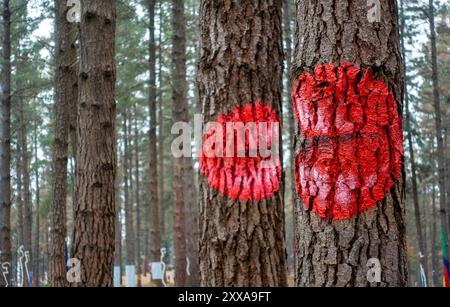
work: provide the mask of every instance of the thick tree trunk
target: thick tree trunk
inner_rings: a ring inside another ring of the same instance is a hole
[[[151,234],[152,241],[151,246],[151,262],[159,262],[161,245],[160,220],[159,208],[160,209],[158,190],[158,168],[157,145],[157,137],[156,133],[157,125],[156,113],[157,115],[156,74],[156,55],[155,32],[155,0],[149,0],[148,6],[149,22],[149,31],[150,35],[149,44],[149,71],[150,75],[149,84],[149,110],[150,120],[149,143],[149,156],[150,196],[151,211],[152,215]]]
[[[405,112],[406,116],[405,121],[405,126],[407,134],[407,138],[409,154],[410,155],[409,159],[411,171],[411,178],[414,210],[418,244],[419,248],[419,253],[418,257],[421,264],[424,269],[427,281],[429,277],[428,270],[428,261],[427,252],[422,228],[420,207],[419,202],[417,179],[415,156],[413,145],[411,121],[411,115],[409,107],[409,98],[407,85],[408,81],[406,73],[406,61],[405,38],[405,24],[404,5],[404,1],[401,0],[400,5],[400,9],[401,27],[400,31],[402,56],[404,61],[405,81],[404,97],[405,105]]]
[[[0,79],[0,251],[2,252],[0,256],[0,261],[4,266],[9,268],[4,278],[0,278],[0,287],[10,285],[11,273],[12,268],[11,231],[11,173],[10,169],[11,165],[11,89],[11,21],[10,0],[4,0],[2,8],[2,20],[3,28],[1,44],[2,44],[2,63]]]
[[[72,256],[81,262],[81,282],[74,285],[81,286],[111,286],[114,255],[115,229],[115,213],[116,140],[115,133],[116,103],[115,98],[115,81],[116,77],[115,62],[116,1],[111,0],[96,1],[91,0],[81,0],[80,49],[79,109],[77,119],[77,207],[75,211],[73,249]]]
[[[70,115],[74,110],[73,106],[77,104],[78,95],[77,88],[76,59],[77,59],[76,44],[76,29],[67,19],[68,6],[62,1],[55,1],[56,13],[56,36],[55,61],[56,65],[55,82],[55,96],[54,111],[55,121],[54,126],[53,171],[53,200],[51,210],[51,216],[52,224],[51,229],[50,268],[50,284],[55,287],[63,287],[67,285],[66,272],[65,245],[65,240],[67,233],[67,192],[69,132]]]
[[[444,142],[442,128],[442,116],[439,87],[439,81],[437,57],[436,35],[435,24],[435,13],[434,2],[433,0],[429,0],[429,8],[428,13],[430,28],[432,71],[432,76],[433,92],[435,115],[436,134],[437,144],[438,179],[439,183],[439,196],[441,224],[444,232],[445,240],[444,244],[446,245],[448,253],[446,256],[448,260],[450,258],[449,239],[448,234],[449,234],[448,211],[446,200],[446,186],[445,157]]]
[[[401,118],[403,92],[403,67],[401,56],[396,1],[380,0],[381,6],[368,7],[365,0],[325,1],[297,1],[297,28],[296,47],[291,74],[292,85],[299,81],[294,94],[297,119],[301,128],[295,140],[296,162],[295,166],[298,195],[307,203],[297,205],[297,263],[296,286],[406,286],[408,282],[406,254],[404,203],[404,169],[402,161]],[[381,273],[381,283],[377,282],[377,271]],[[379,9],[380,20],[373,13]],[[366,99],[371,99],[371,104],[366,104]]]
[[[188,107],[187,100],[186,61],[186,28],[184,10],[184,0],[172,0],[172,25],[173,29],[172,46],[172,105],[173,109],[172,114],[174,124],[181,121],[187,122]],[[173,158],[173,202],[174,224],[175,267],[175,285],[179,287],[186,286],[187,279],[186,268],[186,244],[185,221],[185,198],[183,188],[183,168],[185,164],[184,158]]]
[[[282,42],[282,0],[256,1],[221,1],[203,0],[201,4],[202,48],[198,74],[199,94],[205,123],[216,121],[220,114],[233,114],[244,117],[249,116],[258,120],[268,112],[275,114],[273,119],[281,117],[283,47]],[[287,286],[287,269],[283,221],[284,223],[281,165],[263,170],[262,161],[252,157],[246,151],[245,165],[249,166],[227,184],[233,184],[238,187],[237,191],[223,195],[212,187],[207,177],[201,175],[200,182],[201,226],[200,251],[201,286],[224,286],[228,287],[251,286]],[[271,176],[267,181],[264,177],[264,184],[260,184],[262,173]],[[248,174],[252,172],[256,173],[254,179]],[[262,106],[269,112],[257,109]],[[241,185],[240,180],[249,182]],[[235,172],[241,172],[237,165]],[[251,112],[244,111],[251,107]]]

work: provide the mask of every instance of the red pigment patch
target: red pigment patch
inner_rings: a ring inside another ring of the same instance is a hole
[[[296,120],[300,126],[303,139],[302,147],[295,160],[295,177],[297,191],[306,207],[321,217],[336,220],[349,219],[373,207],[383,199],[401,173],[403,150],[402,124],[394,97],[384,82],[376,79],[370,70],[363,72],[357,67],[347,64],[336,67],[332,64],[317,66],[313,72],[301,75],[292,95]]]
[[[271,143],[274,138],[278,139],[272,132],[271,125],[275,124],[279,128],[281,123],[274,109],[268,105],[264,105],[259,101],[254,104],[249,102],[242,107],[235,107],[230,113],[218,115],[217,126],[212,125],[204,135],[203,140],[202,153],[199,160],[200,164],[200,171],[211,187],[230,199],[243,201],[268,199],[273,196],[279,191],[281,178],[281,164],[278,158],[271,159],[271,156],[261,155],[261,148],[271,150]],[[245,129],[243,133],[239,133],[235,130],[226,129],[233,124],[246,126],[253,122],[256,130]],[[223,140],[222,146],[213,144],[219,139]],[[218,133],[219,126],[224,135]],[[266,129],[259,124],[266,123]],[[234,141],[226,141],[232,137]]]

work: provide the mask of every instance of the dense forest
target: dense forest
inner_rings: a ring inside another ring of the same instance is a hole
[[[449,287],[450,169],[450,4],[444,0],[96,0],[0,0],[0,287],[190,287],[194,286],[213,287],[337,287],[372,286]],[[230,151],[228,129],[230,123],[240,127],[232,130]]]

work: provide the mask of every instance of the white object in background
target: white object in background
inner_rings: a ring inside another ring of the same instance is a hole
[[[163,264],[160,262],[152,262],[151,265],[151,274],[152,280],[162,280],[163,278]]]
[[[126,287],[136,287],[136,273],[135,266],[133,265],[127,265],[126,268]]]
[[[119,266],[115,266],[114,269],[114,287],[121,287],[121,281],[120,268]]]

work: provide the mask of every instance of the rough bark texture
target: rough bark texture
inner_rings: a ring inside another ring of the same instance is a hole
[[[150,35],[149,44],[149,70],[150,74],[149,85],[149,108],[150,120],[149,143],[149,154],[150,196],[150,200],[152,217],[151,236],[152,240],[151,249],[151,262],[158,262],[160,257],[161,239],[160,217],[159,208],[160,210],[158,187],[158,169],[157,146],[157,137],[156,133],[157,125],[157,121],[156,117],[157,111],[156,78],[156,55],[155,32],[155,0],[149,0],[148,6],[149,22],[149,31]]]
[[[115,87],[116,72],[115,63],[116,2],[112,0],[96,1],[92,0],[81,0],[80,42],[79,105],[77,120],[77,206],[75,212],[73,246],[72,256],[81,261],[81,283],[73,284],[77,286],[110,286],[112,282],[112,272],[114,256],[115,223],[115,186],[116,164],[115,120],[116,116]]]
[[[8,272],[4,278],[0,278],[0,287],[10,284],[12,259],[11,242],[11,175],[10,171],[11,157],[11,60],[11,14],[9,0],[4,0],[2,8],[2,19],[3,29],[1,42],[2,46],[2,67],[0,79],[0,249],[1,253],[0,257],[0,261],[6,268],[9,263]]]
[[[65,245],[65,240],[67,233],[67,218],[66,214],[67,206],[67,191],[69,135],[69,121],[70,115],[73,110],[72,106],[77,104],[78,94],[76,84],[77,84],[76,63],[77,56],[76,47],[76,28],[67,19],[67,14],[69,7],[62,1],[55,1],[56,13],[56,36],[55,61],[56,65],[55,82],[55,94],[54,111],[55,121],[54,126],[53,171],[53,200],[51,208],[51,216],[52,224],[51,228],[50,269],[50,284],[55,287],[63,287],[67,285],[66,272]]]
[[[205,123],[216,120],[219,114],[227,114],[235,107],[259,101],[275,110],[277,116],[281,117],[283,52],[282,41],[281,0],[253,1],[203,0],[201,4],[202,46],[198,75],[199,93]],[[286,276],[287,270],[283,221],[284,220],[282,187],[269,198],[258,201],[233,201],[221,195],[208,184],[206,178],[200,177],[200,202],[201,206],[200,219],[201,230],[200,245],[200,269],[202,286],[287,286]]]
[[[184,0],[172,0],[172,24],[173,28],[172,47],[172,114],[174,124],[181,121],[188,122],[187,88],[186,73],[186,28],[184,10]],[[174,223],[175,268],[175,285],[181,287],[186,286],[187,279],[186,268],[186,244],[185,221],[185,194],[183,188],[183,168],[185,164],[184,158],[174,158],[173,163],[173,201]]]
[[[372,208],[348,220],[323,219],[300,204],[296,205],[297,211],[296,255],[297,255],[296,286],[370,286],[367,277],[369,259],[378,258],[381,263],[381,283],[371,285],[390,286],[407,286],[407,273],[404,204],[404,175],[403,170],[382,201]],[[291,73],[291,81],[296,82],[301,74],[311,71],[320,64],[333,64],[338,66],[343,63],[350,63],[365,71],[371,68],[376,78],[385,82],[392,93],[399,115],[402,109],[403,74],[398,31],[397,8],[395,1],[381,0],[381,22],[370,23],[367,16],[369,8],[365,0],[308,0],[297,2],[297,32],[295,53]],[[303,150],[307,150],[305,140],[300,130],[295,141],[296,156]],[[363,78],[361,73],[358,78]]]
[[[445,238],[444,243],[446,245],[448,254],[446,256],[448,260],[450,257],[450,253],[448,237],[449,232],[448,215],[447,217],[448,211],[446,200],[446,186],[445,160],[444,137],[443,139],[442,116],[439,87],[439,79],[437,57],[436,32],[435,25],[435,13],[434,2],[433,0],[429,0],[429,8],[428,13],[430,29],[432,70],[432,76],[433,94],[435,114],[436,135],[437,145],[438,178],[439,186],[439,196],[441,224],[443,229]]]

